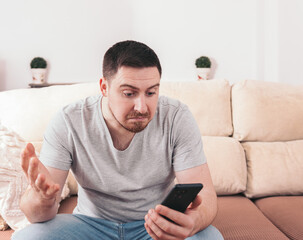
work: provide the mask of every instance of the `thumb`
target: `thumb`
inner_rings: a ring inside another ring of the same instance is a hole
[[[193,209],[199,206],[202,202],[202,197],[198,194],[196,198],[194,200],[190,205],[188,208],[191,209]]]

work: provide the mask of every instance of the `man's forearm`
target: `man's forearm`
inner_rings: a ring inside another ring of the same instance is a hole
[[[42,222],[49,220],[55,217],[57,213],[58,207],[58,203],[55,198],[53,199],[42,199],[38,197],[36,192],[30,187],[28,187],[26,191],[23,195],[20,202],[20,208],[31,223]]]
[[[197,218],[196,224],[196,228],[194,231],[195,233],[200,231],[204,229],[210,225],[214,219],[217,213],[217,197],[215,191],[214,193],[204,194],[202,196],[202,204],[199,206],[198,211],[199,212]]]

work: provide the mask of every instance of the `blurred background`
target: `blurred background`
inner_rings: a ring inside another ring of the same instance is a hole
[[[302,67],[303,59],[303,0],[297,0],[149,0],[25,0],[0,0],[0,91],[21,88],[26,88],[31,81],[30,62],[34,57],[44,57],[48,64],[48,83],[90,82],[99,80],[102,75],[102,59],[106,50],[116,42],[130,39],[143,42],[150,46],[157,53],[163,68],[162,81],[197,81],[197,76],[195,68],[195,59],[203,55],[208,56],[212,62],[212,69],[211,78],[227,79],[232,83],[245,79],[252,79],[297,84],[301,84],[303,79]]]

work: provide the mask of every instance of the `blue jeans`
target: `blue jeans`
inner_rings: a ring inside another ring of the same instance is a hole
[[[117,223],[101,219],[78,214],[58,214],[55,218],[46,222],[32,224],[21,230],[14,233],[11,240],[70,240],[70,239],[74,240],[78,239],[84,240],[88,239],[109,240],[123,239],[124,240],[150,240],[152,239],[145,230],[144,224],[145,220],[126,223]],[[219,231],[213,226],[209,226],[209,227],[187,239],[192,240],[212,239],[217,240],[221,240],[223,238]]]

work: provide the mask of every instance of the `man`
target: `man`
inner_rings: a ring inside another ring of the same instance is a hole
[[[134,41],[124,41],[114,45],[105,54],[103,64],[103,77],[100,81],[101,96],[90,97],[65,107],[55,116],[44,135],[44,141],[39,160],[36,156],[32,145],[28,144],[22,155],[22,167],[30,183],[21,200],[20,207],[32,224],[14,235],[13,239],[167,239],[222,239],[219,231],[210,225],[216,214],[217,208],[216,196],[203,151],[199,130],[187,107],[178,101],[159,96],[160,79],[162,70],[157,55],[147,45]],[[204,188],[184,214],[159,205],[173,185],[175,177],[179,183],[203,183]],[[79,184],[78,203],[73,214],[56,215],[60,196],[69,169],[72,170]],[[173,222],[166,220],[163,216],[169,217]]]

